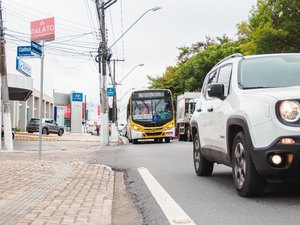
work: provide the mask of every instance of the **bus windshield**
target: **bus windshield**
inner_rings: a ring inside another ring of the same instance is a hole
[[[143,99],[133,100],[132,103],[132,118],[134,121],[151,122],[158,122],[167,120],[171,120],[173,117],[171,109],[171,99],[169,98],[166,98],[162,99]]]

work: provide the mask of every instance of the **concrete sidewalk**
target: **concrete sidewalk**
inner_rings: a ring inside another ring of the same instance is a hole
[[[0,164],[0,225],[85,225],[110,225],[112,220],[112,207],[114,188],[114,181],[115,173],[109,168],[105,166],[96,164],[38,161],[13,160],[6,160],[1,157]]]

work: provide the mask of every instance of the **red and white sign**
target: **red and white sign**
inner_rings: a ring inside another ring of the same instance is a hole
[[[48,18],[31,22],[31,40],[36,41],[34,42],[39,42],[40,40],[51,41],[55,39],[55,28],[54,17],[50,17],[52,18]]]

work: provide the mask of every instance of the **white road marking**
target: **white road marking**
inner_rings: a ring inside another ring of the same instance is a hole
[[[157,181],[148,170],[147,168],[140,167],[138,170],[144,181],[160,207],[167,218],[171,225],[176,225],[180,224],[187,225],[196,225],[193,221],[181,208],[175,201],[164,189]]]

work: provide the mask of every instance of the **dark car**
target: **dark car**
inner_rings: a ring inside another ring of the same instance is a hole
[[[43,118],[42,121],[42,134],[47,134],[47,135],[51,133],[56,134],[58,134],[58,136],[62,136],[64,133],[64,128],[58,125],[55,120],[48,118]],[[32,118],[27,125],[27,127],[26,129],[28,133],[39,132],[39,119],[37,118]]]

